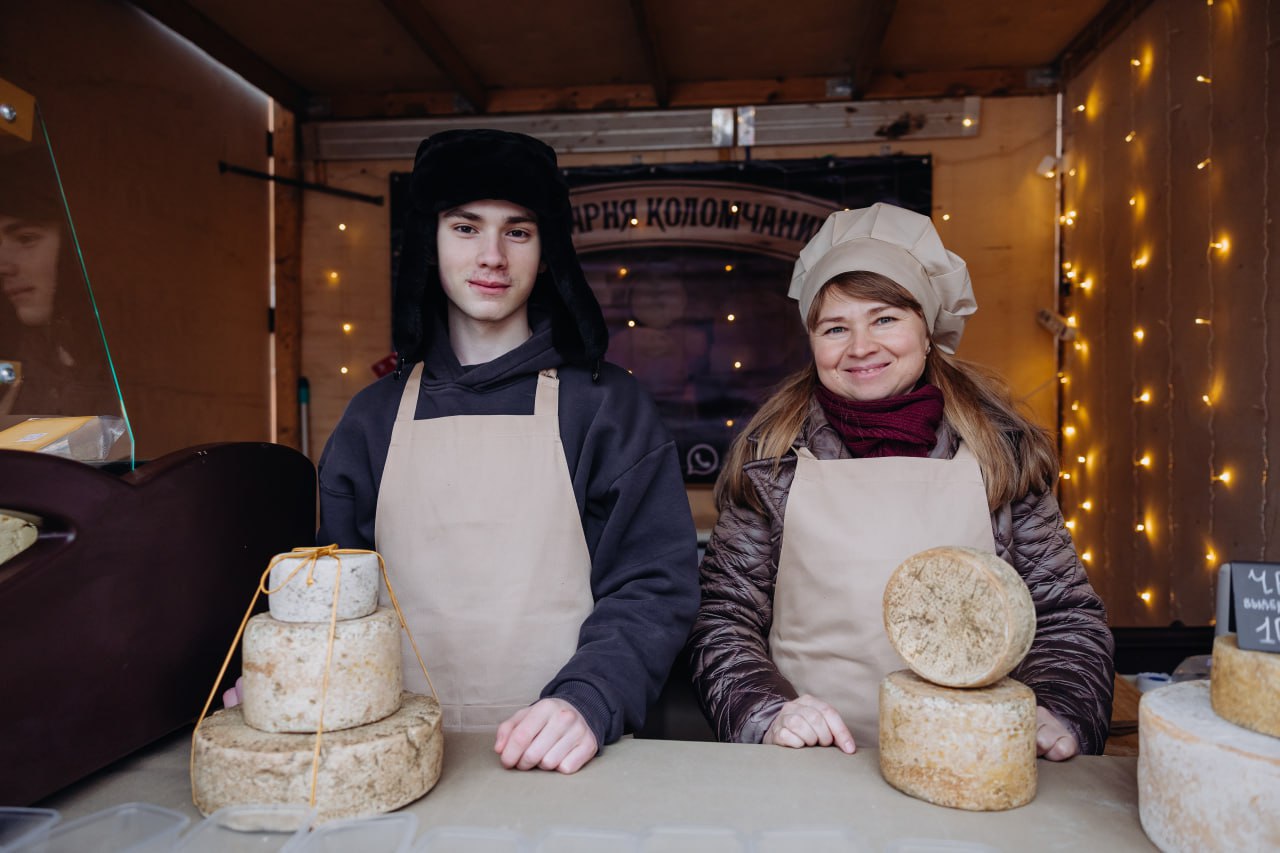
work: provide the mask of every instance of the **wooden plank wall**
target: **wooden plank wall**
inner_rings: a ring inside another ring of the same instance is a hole
[[[1272,376],[1280,358],[1280,308],[1275,260],[1280,182],[1275,129],[1280,123],[1275,35],[1280,32],[1280,7],[1262,0],[1193,3],[1158,0],[1068,85],[1066,207],[1079,213],[1065,233],[1066,258],[1090,288],[1075,287],[1063,310],[1077,316],[1081,347],[1065,349],[1064,424],[1075,432],[1064,439],[1063,505],[1081,551],[1090,555],[1090,576],[1107,601],[1113,625],[1209,624],[1213,619],[1215,571],[1224,560],[1280,560],[1276,531],[1278,503],[1271,459],[1280,442],[1276,418],[1280,395]]]
[[[269,266],[267,184],[218,172],[219,159],[264,171],[267,99],[129,4],[92,0],[28,3],[5,0],[0,6],[0,75],[36,96],[44,113],[136,436],[138,459],[152,458],[174,449],[213,441],[270,440],[267,312]]]

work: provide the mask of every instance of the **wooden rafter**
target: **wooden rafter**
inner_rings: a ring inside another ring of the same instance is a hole
[[[872,81],[880,51],[896,6],[896,0],[870,0],[862,5],[866,13],[862,18],[862,26],[854,45],[853,64],[851,79],[852,98],[858,99],[866,97]]]
[[[1071,41],[1055,59],[1054,66],[1064,84],[1070,79],[1111,41],[1126,28],[1150,5],[1151,0],[1111,0],[1098,13]]]
[[[181,0],[132,0],[134,5],[168,28],[181,35],[217,61],[229,68],[292,112],[305,115],[310,94],[307,90],[249,49],[200,12]]]
[[[655,32],[649,21],[645,0],[630,0],[638,40],[642,50],[654,95],[654,100],[659,108],[666,108],[670,102],[670,84],[659,50],[659,46]]]
[[[418,0],[380,0],[387,9],[445,76],[473,113],[484,113],[487,108],[488,95],[484,83]]]

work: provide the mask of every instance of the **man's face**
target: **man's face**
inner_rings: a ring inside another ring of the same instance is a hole
[[[57,263],[61,237],[59,227],[53,223],[27,221],[0,215],[0,289],[13,305],[20,322],[27,326],[39,326],[51,323],[57,282]]]
[[[437,248],[440,280],[450,303],[450,319],[460,319],[474,327],[496,328],[527,322],[526,306],[541,266],[541,245],[535,215],[527,209],[506,201],[482,200],[467,203],[438,215]]]

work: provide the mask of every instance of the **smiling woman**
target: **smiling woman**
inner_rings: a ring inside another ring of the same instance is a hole
[[[1020,413],[1003,381],[954,356],[966,318],[977,309],[965,261],[944,248],[928,217],[886,204],[833,214],[800,254],[790,288],[807,326],[813,359],[766,402],[734,445],[715,489],[719,518],[701,568],[703,599],[691,639],[694,677],[706,713],[721,739],[793,746],[835,745],[846,751],[878,742],[878,685],[889,672],[906,668],[883,629],[882,601],[888,576],[906,557],[937,546],[964,546],[994,553],[1013,565],[1029,590],[1036,609],[1037,633],[1024,662],[1011,674],[1036,692],[1039,754],[1054,760],[1103,749],[1111,704],[1112,644],[1103,609],[1071,544],[1052,491],[1056,476],[1055,448],[1049,436]]]

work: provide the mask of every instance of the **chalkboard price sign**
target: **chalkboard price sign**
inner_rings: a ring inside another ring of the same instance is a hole
[[[1236,633],[1238,644],[1241,649],[1280,653],[1280,563],[1232,562],[1231,574]]]

